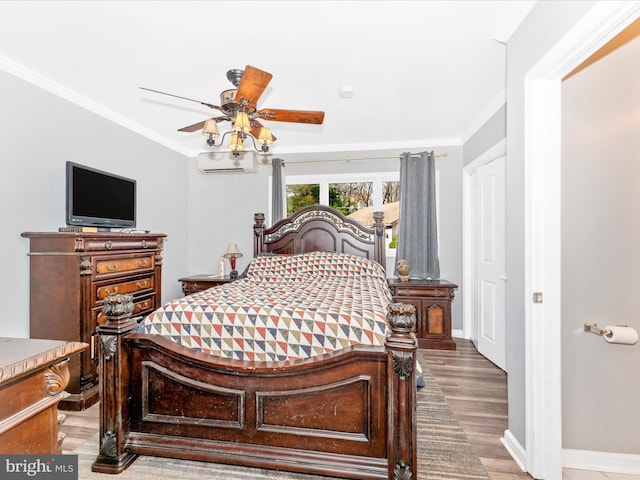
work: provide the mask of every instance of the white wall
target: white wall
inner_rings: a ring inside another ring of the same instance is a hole
[[[189,261],[188,274],[217,272],[217,263],[229,243],[236,242],[244,255],[238,262],[238,271],[244,269],[252,257],[252,238],[253,215],[257,212],[269,213],[269,184],[270,166],[261,166],[257,174],[246,174],[204,175],[197,170],[195,159],[191,159],[189,173],[189,213],[191,225],[189,244]],[[462,147],[424,147],[437,153],[447,153],[449,156],[436,159],[436,167],[440,172],[440,259],[441,277],[460,285],[452,307],[452,327],[459,330],[462,325],[462,261],[461,257],[462,245],[462,192],[461,181]],[[285,175],[306,175],[310,174],[399,171],[399,159],[363,160],[347,162],[285,163]]]
[[[463,145],[464,154],[463,165],[465,167],[470,163],[477,159],[491,148],[506,138],[506,117],[507,105],[502,105]]]
[[[636,293],[640,288],[640,255],[637,250],[640,243],[640,190],[637,186],[640,175],[640,67],[637,60],[640,56],[640,37],[630,42],[564,82],[562,89],[562,122],[563,140],[562,163],[562,408],[564,448],[640,455],[640,415],[636,414],[640,399],[640,377],[635,366],[640,365],[640,343],[633,346],[610,345],[596,335],[585,333],[582,329],[584,322],[594,322],[601,326],[623,322],[640,331],[640,297]]]
[[[3,306],[3,314],[0,319],[0,336],[29,337],[29,287],[28,240],[19,235],[25,231],[55,231],[65,224],[65,161],[70,160],[136,179],[138,187],[138,227],[168,234],[164,255],[163,299],[174,298],[181,291],[177,279],[186,261],[188,223],[184,214],[187,210],[187,159],[115,124],[0,70],[0,160],[3,166],[0,181],[0,195],[2,227],[0,231],[0,302]]]
[[[507,99],[506,230],[507,246],[506,257],[508,282],[507,287],[507,353],[509,432],[520,445],[526,449],[525,353],[525,301],[531,301],[530,292],[525,291],[525,231],[524,224],[525,198],[524,181],[525,81],[527,72],[561,39],[582,16],[592,8],[595,2],[570,1],[538,2],[507,43]]]

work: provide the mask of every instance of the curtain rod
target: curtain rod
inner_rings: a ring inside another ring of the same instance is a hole
[[[400,159],[402,157],[398,155],[389,155],[385,156],[380,156],[358,157],[347,158],[327,159],[303,160],[293,161],[295,160],[284,160],[285,164],[310,163],[338,162],[344,161],[361,160],[366,160],[389,159],[396,158]],[[439,153],[434,155],[435,158],[440,158],[447,157],[449,153]],[[420,158],[421,154],[411,154],[411,158]]]

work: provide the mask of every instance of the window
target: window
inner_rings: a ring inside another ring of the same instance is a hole
[[[340,183],[329,183],[329,206],[330,206],[340,211],[347,216],[360,209],[372,206],[372,196],[373,182],[344,182]]]
[[[287,209],[286,214],[287,217],[296,211],[306,206],[318,204],[320,203],[320,185],[316,183],[311,183],[307,184],[303,183],[299,184],[289,184],[287,181],[286,188]]]
[[[386,238],[387,248],[395,248],[394,236],[397,232],[399,212],[399,172],[386,172],[382,173],[335,175],[312,175],[286,176],[287,217],[304,206],[317,204],[328,205],[340,211],[346,216],[353,218],[368,226],[373,225],[373,212],[382,210],[385,214],[384,219],[386,226]]]

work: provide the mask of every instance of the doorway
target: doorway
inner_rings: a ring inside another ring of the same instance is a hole
[[[560,478],[562,469],[561,368],[560,328],[558,320],[561,316],[560,254],[561,244],[561,221],[558,206],[561,200],[560,177],[561,151],[561,78],[579,63],[604,44],[639,15],[637,2],[598,2],[596,6],[524,76],[524,114],[525,118],[524,145],[525,233],[524,250],[525,292],[527,296],[540,292],[540,302],[525,301],[525,358],[526,450],[523,454],[523,463],[534,478]],[[519,446],[511,441],[512,450]]]
[[[464,335],[472,340],[478,352],[502,369],[506,370],[506,325],[505,321],[506,301],[505,248],[505,169],[506,141],[501,141],[464,168],[464,212],[465,232],[464,259],[466,294],[463,298],[465,315],[464,320]]]

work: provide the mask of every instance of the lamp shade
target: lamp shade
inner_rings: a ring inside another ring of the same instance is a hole
[[[209,119],[205,121],[202,131],[203,135],[211,135],[217,137],[219,136],[219,131],[216,120],[211,119]]]
[[[258,143],[262,145],[271,145],[273,142],[273,138],[269,128],[267,127],[262,127],[259,134]]]
[[[227,250],[224,255],[225,258],[237,257],[241,257],[243,256],[238,247],[237,244],[233,243],[229,244]]]
[[[238,135],[237,133],[233,133],[230,138],[229,147],[230,150],[234,152],[241,151],[244,149],[243,141],[242,140]]]
[[[251,128],[248,116],[245,112],[238,112],[235,119],[234,126],[234,130],[238,133],[248,133],[251,129]]]

